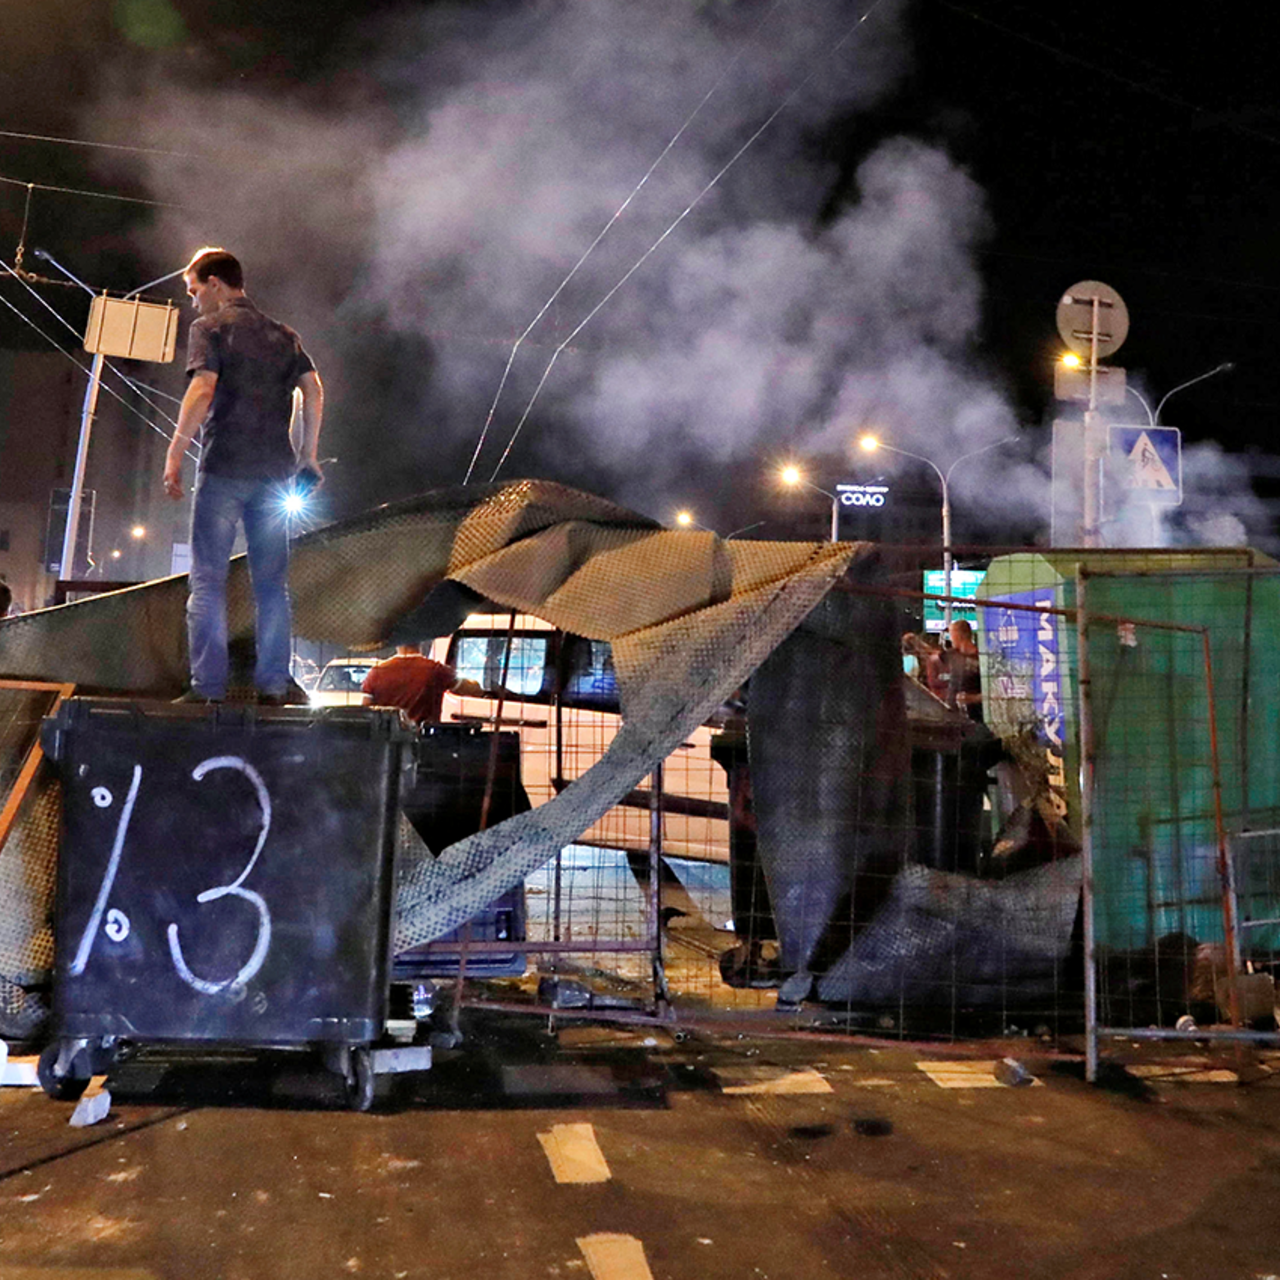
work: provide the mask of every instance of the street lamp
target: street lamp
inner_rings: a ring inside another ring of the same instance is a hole
[[[830,542],[838,542],[839,499],[836,495],[813,484],[805,478],[799,468],[794,465],[787,465],[780,470],[779,477],[784,484],[790,487],[803,486],[827,497],[831,503]]]
[[[962,462],[1015,440],[1016,436],[1005,437],[963,455],[953,461],[945,473],[929,458],[882,442],[875,435],[867,434],[860,438],[860,446],[864,451],[871,452],[881,449],[920,461],[932,468],[940,480],[942,496],[942,523],[944,590],[944,624],[948,629],[952,620],[951,586],[952,570],[951,533],[951,510],[949,494],[949,483],[952,472]]]
[[[1145,398],[1133,387],[1126,385],[1125,390],[1139,400],[1148,415],[1149,425],[1153,427],[1159,425],[1160,414],[1164,406],[1173,395],[1197,383],[1222,373],[1232,372],[1235,368],[1234,362],[1227,361],[1220,364],[1214,368],[1176,386],[1162,397],[1153,411]]]
[[[1153,410],[1145,397],[1134,388],[1126,384],[1125,391],[1135,397],[1146,411],[1150,428],[1156,428],[1159,424],[1159,415],[1164,406],[1171,397],[1186,388],[1221,373],[1232,372],[1235,367],[1234,362],[1227,361],[1220,364],[1214,368],[1176,386],[1164,395]],[[1148,502],[1152,531],[1152,546],[1159,543],[1160,521],[1157,511],[1157,503]]]

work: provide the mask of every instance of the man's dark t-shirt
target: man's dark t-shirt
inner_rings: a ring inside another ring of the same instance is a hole
[[[292,474],[296,462],[289,436],[293,388],[314,367],[294,330],[262,314],[245,296],[232,299],[211,316],[202,316],[189,327],[187,374],[208,370],[218,376],[213,402],[203,427],[202,471],[237,479],[284,479]]]
[[[430,723],[440,721],[444,694],[454,685],[455,673],[451,667],[419,654],[397,655],[380,663],[371,670],[363,682],[362,691],[371,698],[374,705],[400,707],[413,723]]]

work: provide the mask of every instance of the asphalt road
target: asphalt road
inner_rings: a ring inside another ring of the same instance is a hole
[[[1107,1087],[1085,1085],[1078,1062],[1030,1039],[954,1050],[851,1040],[738,1038],[574,1026],[553,1033],[533,1018],[476,1019],[462,1048],[440,1056],[432,1073],[388,1081],[372,1114],[345,1111],[338,1081],[307,1060],[284,1057],[210,1064],[133,1061],[112,1074],[110,1115],[94,1128],[69,1128],[70,1107],[25,1087],[0,1089],[0,1280],[111,1280],[357,1276],[450,1280],[580,1277],[584,1280],[787,1280],[946,1278],[1044,1280],[1259,1280],[1280,1275],[1280,1093],[1265,1066],[1248,1085],[1199,1057],[1148,1063],[1146,1075],[1112,1072]],[[992,1060],[1017,1052],[1037,1083],[1008,1088],[992,1078]]]

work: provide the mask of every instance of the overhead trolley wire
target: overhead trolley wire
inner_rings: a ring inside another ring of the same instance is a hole
[[[205,158],[195,153],[90,140],[29,133],[0,129],[0,137],[10,138],[18,140],[51,143],[72,146],[167,156],[179,158]]]
[[[820,67],[841,49],[880,6],[883,0],[874,1],[834,44],[828,46],[813,68],[775,108],[655,241],[605,294],[581,321],[555,349],[513,431],[501,456],[490,477],[490,483],[496,480],[560,354],[665,241],[742,156],[814,79]]]
[[[66,357],[87,376],[92,376],[92,371],[71,352],[61,345],[12,302],[0,293],[0,302],[31,328],[57,351]],[[127,411],[138,417],[149,427],[167,440],[171,439],[171,435],[145,415],[104,381],[101,388],[121,403]],[[104,359],[104,365],[123,381],[166,421],[176,428],[176,422],[162,409],[147,398],[135,383]],[[43,299],[18,275],[10,264],[0,258],[0,269],[21,283],[67,327],[78,336],[78,332]],[[199,446],[193,446],[197,451],[187,450],[185,455],[199,462]]]
[[[513,344],[463,481],[464,485],[469,482],[488,435],[497,407],[519,348],[649,180],[655,171],[715,94],[743,55],[741,50],[727,64],[711,87],[675,132],[642,176]],[[753,35],[760,30],[784,0],[776,0],[775,4],[765,13],[755,28]]]
[[[31,182],[0,175],[0,183],[49,192],[164,208],[183,209],[188,207],[179,204],[136,197],[125,196],[106,192],[86,190],[36,182]]]
[[[181,397],[176,397],[148,386],[130,377],[120,369],[104,358],[104,365],[151,407],[168,421],[176,428],[176,421],[168,416],[160,405],[156,404],[148,398],[147,391],[176,403],[181,403]],[[23,273],[5,263],[0,258],[0,267],[19,280],[36,301],[52,314],[62,325],[78,338],[81,336],[78,330],[33,288]]]

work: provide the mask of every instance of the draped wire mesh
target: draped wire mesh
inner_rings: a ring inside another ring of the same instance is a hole
[[[1235,1017],[1241,1026],[1265,1031],[1274,1028],[1274,974],[1280,954],[1280,781],[1270,763],[1280,707],[1273,665],[1274,638],[1280,617],[1280,579],[1272,569],[1237,572],[1198,572],[1169,577],[1090,574],[1084,581],[1087,657],[1090,674],[1088,703],[1094,746],[1094,928],[1097,940],[1098,1022],[1103,1027],[1149,1031],[1194,1024],[1203,1036]]]
[[[994,1028],[1075,1030],[1082,1015],[1080,722],[1075,600],[1077,566],[1128,575],[1089,578],[1094,613],[1214,627],[1230,836],[1238,870],[1243,949],[1261,967],[1270,966],[1280,811],[1264,743],[1280,716],[1266,678],[1275,577],[1238,573],[1254,553],[1123,553],[1046,550],[975,554],[964,561],[974,597],[951,601],[977,642],[973,654],[938,646],[945,606],[920,592],[928,555],[859,544],[722,541],[705,532],[675,532],[597,497],[539,481],[431,493],[297,538],[291,573],[299,670],[328,671],[356,703],[363,670],[401,641],[436,641],[470,689],[447,694],[443,722],[423,729],[407,758],[394,918],[395,980],[457,974],[531,991],[533,979],[572,972],[592,978],[603,1008],[620,995],[657,996],[653,965],[659,947],[677,1009],[790,1010],[793,1018],[952,1036]],[[1184,972],[1205,945],[1221,947],[1206,865],[1205,684],[1186,633],[1141,626],[1136,648],[1112,622],[1086,628],[1096,670],[1090,700],[1102,727],[1096,774],[1098,904],[1108,1017],[1138,1018],[1141,965],[1153,968],[1153,1015],[1165,1019],[1186,1004]],[[89,692],[134,698],[176,695],[185,676],[184,579],[176,578],[0,623],[0,675],[76,681]],[[233,668],[245,682],[252,665],[251,601],[245,564],[233,562],[229,605]],[[25,861],[51,877],[53,790],[32,795]],[[28,956],[47,966],[47,918],[14,910],[15,888],[1,881],[3,912]],[[965,680],[980,697],[956,697]]]
[[[25,688],[0,680],[0,828],[0,1038],[24,1039],[38,1029],[47,1014],[48,975],[53,959],[52,919],[60,806],[58,781],[47,767],[37,767],[39,729],[42,718],[54,708],[60,694],[60,687]]]

